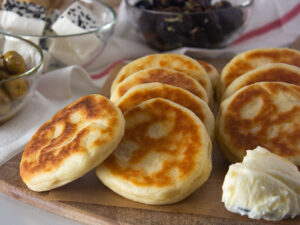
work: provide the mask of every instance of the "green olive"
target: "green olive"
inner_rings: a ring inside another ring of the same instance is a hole
[[[3,70],[0,70],[0,81],[8,78],[10,75],[7,71]]]
[[[0,89],[0,116],[2,116],[6,114],[10,111],[11,107],[11,101],[6,92],[1,88]]]
[[[0,68],[1,70],[5,70],[4,61],[3,57],[4,59],[4,57],[5,56],[0,53]]]
[[[13,100],[25,97],[26,93],[27,95],[28,86],[27,82],[22,78],[19,78],[19,79],[8,81],[4,83],[4,88],[7,93],[12,100],[13,98]],[[13,77],[15,76],[10,76]]]
[[[15,51],[10,51],[5,53],[3,58],[4,64],[5,67],[8,72],[12,74],[18,74],[23,73],[26,71],[26,67],[25,62],[23,58],[20,54]]]

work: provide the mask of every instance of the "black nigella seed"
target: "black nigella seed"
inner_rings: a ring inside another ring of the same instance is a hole
[[[238,210],[242,211],[246,213],[249,213],[251,211],[249,210],[244,208],[238,207]]]
[[[82,22],[79,16],[78,17],[78,26],[81,26]]]

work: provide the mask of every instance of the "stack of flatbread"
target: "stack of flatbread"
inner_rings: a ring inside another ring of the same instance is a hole
[[[138,202],[157,205],[175,203],[185,198],[202,185],[208,178],[211,172],[212,166],[211,154],[214,135],[215,119],[209,106],[213,103],[213,88],[218,79],[218,74],[214,67],[204,62],[195,60],[186,56],[177,54],[154,54],[137,59],[123,67],[112,84],[110,101],[101,95],[92,95],[83,97],[60,111],[37,131],[24,150],[20,166],[20,175],[27,186],[34,191],[45,191],[61,186],[74,180],[95,168],[97,176],[109,188],[120,195]]]
[[[230,162],[242,161],[247,149],[254,149],[258,146],[264,147],[277,154],[290,160],[298,166],[300,166],[300,70],[300,52],[295,50],[284,48],[270,48],[266,49],[256,49],[242,53],[233,58],[224,68],[221,74],[219,82],[217,86],[217,95],[220,102],[221,102],[216,124],[216,137],[225,155]]]
[[[124,137],[114,153],[96,169],[96,174],[105,185],[115,192],[129,199],[148,204],[169,204],[182,200],[202,185],[208,178],[212,169],[211,154],[212,145],[211,140],[214,135],[214,117],[208,105],[212,105],[213,99],[213,90],[212,81],[216,82],[218,75],[212,66],[203,62],[205,67],[195,60],[186,56],[177,54],[156,54],[143,57],[131,62],[122,68],[113,82],[111,89],[111,101],[115,103],[124,114],[126,125]]]

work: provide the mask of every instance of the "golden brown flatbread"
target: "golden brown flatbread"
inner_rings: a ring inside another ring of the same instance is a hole
[[[221,101],[227,98],[237,91],[243,87],[259,82],[283,82],[293,84],[300,86],[300,67],[298,67],[282,63],[274,63],[270,64],[265,65],[267,66],[262,66],[248,72],[242,75],[233,81],[226,89],[222,97]]]
[[[206,128],[211,139],[214,137],[215,119],[213,114],[206,102],[205,102],[188,91],[174,86],[155,82],[156,83],[151,83],[141,84],[133,87],[127,92],[118,100],[116,104],[120,109],[123,113],[135,107],[144,101],[155,98],[161,98],[169,100],[174,102],[190,110],[195,113],[198,118],[202,121]]]
[[[96,169],[96,173],[99,178],[105,185],[118,194],[124,197],[141,203],[157,205],[174,203],[182,200],[202,185],[208,178],[212,168],[211,159],[211,142],[209,137],[203,124],[197,116],[189,110],[171,101],[159,98],[146,101],[126,112],[124,115],[126,122],[126,127],[125,134],[120,144],[113,154],[98,167]]]
[[[279,82],[260,82],[244,87],[231,96],[223,101],[220,106],[220,110],[217,117],[216,128],[216,137],[227,159],[231,162],[241,161],[245,155],[247,149],[254,149],[258,146],[266,148],[272,152],[288,159],[298,166],[300,165],[300,86]]]
[[[217,70],[214,66],[210,64],[205,61],[199,60],[196,61],[203,67],[203,68],[207,73],[209,78],[211,82],[213,87],[216,87],[219,79],[219,74]]]
[[[149,69],[141,70],[123,80],[123,81],[116,86],[114,91],[111,96],[110,100],[115,103],[129,90],[133,87],[137,85],[147,83],[158,82],[171,85],[182,88],[190,92],[207,102],[212,103],[212,99],[209,99],[204,89],[196,80],[189,76],[183,73],[168,69],[164,68],[151,68]]]
[[[124,79],[138,71],[150,68],[166,68],[181,72],[197,80],[203,87],[206,91],[209,97],[213,95],[213,90],[212,85],[208,76],[206,72],[200,64],[195,60],[187,56],[180,54],[170,54],[164,53],[166,54],[154,54],[145,56],[137,59],[131,62],[122,68],[113,82],[111,89],[111,94],[113,93],[117,85],[124,80]]]
[[[27,145],[23,153],[20,165],[20,174],[23,181],[31,190],[38,191],[46,191],[61,186],[78,178],[97,166],[105,159],[109,156],[121,139],[124,132],[125,122],[121,111],[107,99],[100,95],[90,95],[81,98],[58,112],[51,119],[38,129]]]
[[[221,74],[220,79],[218,84],[217,93],[218,99],[222,96],[226,88],[236,79],[240,76],[254,69],[267,64],[272,63],[284,63],[300,67],[300,55],[299,51],[293,49],[283,48],[263,48],[257,49],[247,51],[239,54],[230,61],[224,68]]]

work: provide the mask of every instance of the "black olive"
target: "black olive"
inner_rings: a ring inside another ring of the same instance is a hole
[[[215,8],[220,9],[231,8],[232,6],[232,4],[230,2],[226,1],[220,1],[219,3],[218,1],[215,5]]]
[[[194,1],[197,5],[197,8],[201,8],[203,10],[201,11],[205,11],[208,7],[209,9],[211,5],[211,0],[196,0]]]
[[[166,43],[170,42],[174,42],[173,41],[176,35],[176,30],[175,23],[170,23],[166,22],[166,19],[173,19],[171,18],[165,17],[161,17],[160,20],[157,21],[156,26],[156,31],[161,40]]]
[[[156,26],[158,19],[160,22],[160,16],[147,13],[142,13],[139,19],[138,20],[138,25],[140,29],[139,29],[141,34],[144,38],[148,44],[154,48],[159,49],[163,49],[164,46],[162,42],[160,41],[159,36],[156,31]]]
[[[195,26],[190,32],[190,37],[185,42],[185,44],[190,46],[192,47],[196,47],[200,46],[207,47],[209,42],[209,39],[206,32],[201,27],[197,26]]]
[[[180,7],[180,8],[184,6],[184,4],[185,0],[172,0],[171,3],[171,5]]]
[[[138,24],[140,32],[143,36],[147,39],[146,37],[150,35],[153,36],[155,29],[156,24],[157,16],[149,13],[142,13],[138,20]]]
[[[181,11],[180,7],[176,6],[170,6],[168,7],[167,7],[161,10],[161,11],[168,12],[181,12]]]
[[[232,33],[241,27],[243,23],[243,14],[240,8],[232,8],[230,9],[225,10],[227,11],[221,11],[218,13],[219,17],[219,20],[225,34],[229,34]]]
[[[210,44],[214,45],[217,43],[222,41],[224,37],[223,38],[223,33],[222,28],[220,24],[219,18],[217,13],[209,12],[211,13],[208,13],[198,14],[194,16],[195,22],[198,26],[202,28],[201,31],[206,33],[209,39]]]
[[[155,9],[160,8],[162,8],[167,7],[171,5],[171,0],[153,0],[153,6]]]
[[[180,33],[189,34],[190,32],[196,24],[194,23],[193,16],[189,15],[185,15],[182,17],[182,21],[178,22],[178,25]]]
[[[152,9],[152,4],[147,0],[142,0],[138,2],[134,5],[137,7],[143,9]]]

